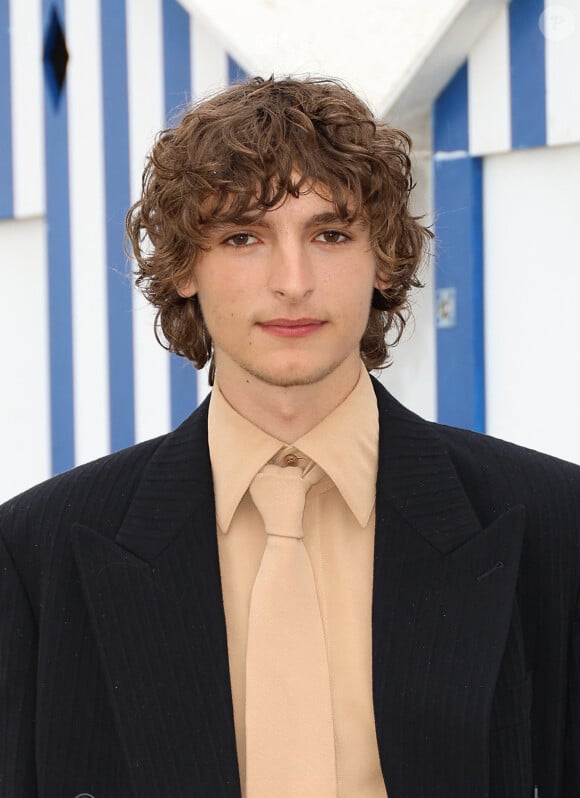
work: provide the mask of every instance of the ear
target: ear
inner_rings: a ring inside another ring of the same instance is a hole
[[[380,291],[386,291],[390,286],[390,281],[386,278],[385,273],[383,269],[381,269],[381,265],[377,261],[376,266],[375,273],[374,288]]]
[[[377,274],[375,278],[374,284],[374,288],[380,291],[388,290],[390,283],[379,275]]]
[[[184,298],[190,298],[197,294],[198,288],[194,273],[192,268],[190,275],[180,281],[176,286],[177,293]]]

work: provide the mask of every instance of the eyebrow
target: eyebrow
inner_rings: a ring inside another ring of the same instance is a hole
[[[325,212],[313,216],[310,223],[314,225],[321,224],[334,224],[336,223],[349,225],[357,222],[359,220],[354,220],[350,222],[346,221],[340,217],[334,212]]]
[[[258,216],[252,215],[238,217],[238,218],[227,221],[218,221],[211,224],[212,228],[218,230],[247,225],[256,227],[271,228],[271,224],[267,221],[266,212]],[[312,226],[316,226],[322,224],[337,224],[347,226],[358,224],[364,227],[365,221],[360,217],[349,221],[345,220],[332,211],[328,211],[314,215],[307,220],[307,225]]]

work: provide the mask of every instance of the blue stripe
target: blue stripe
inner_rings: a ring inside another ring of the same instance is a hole
[[[125,0],[101,0],[102,74],[104,125],[105,181],[107,275],[108,303],[110,426],[110,444],[113,451],[133,444],[135,439],[133,336],[132,323],[132,292],[129,266],[123,252],[124,218],[130,203],[128,103]]]
[[[190,19],[189,15],[177,0],[163,0],[163,43],[164,61],[163,68],[164,80],[165,114],[167,122],[171,122],[189,103],[191,98],[190,24]]]
[[[544,0],[513,0],[509,6],[510,73],[511,83],[511,109],[512,149],[546,146],[546,123],[545,40],[539,28],[539,18],[544,9]]]
[[[439,96],[434,104],[433,113],[433,144],[435,152],[469,151],[468,134],[468,68],[466,62],[456,73]]]
[[[228,54],[227,58],[228,76],[228,81],[229,85],[246,81],[248,79],[248,75],[244,69]]]
[[[484,363],[482,169],[481,159],[469,157],[468,99],[468,75],[466,62],[457,72],[435,102],[433,112],[433,137],[435,153],[435,211],[437,240],[436,289],[455,298],[455,320],[451,325],[437,328],[437,378],[438,418],[440,422],[481,431],[485,430],[485,386]],[[454,157],[443,157],[448,153],[454,153]]]
[[[437,246],[436,284],[437,292],[443,289],[454,289],[456,298],[456,325],[437,329],[438,420],[443,423],[485,432],[485,396],[483,314],[483,227],[482,204],[482,159],[466,156],[450,159],[439,159],[435,158],[435,195]]]
[[[9,0],[0,0],[0,218],[12,218],[14,212],[13,203],[12,134],[11,85],[9,11]]]
[[[52,94],[53,88],[50,68],[45,62],[44,119],[45,131],[46,217],[48,269],[50,387],[51,437],[51,451],[52,473],[59,473],[74,466],[73,368],[71,282],[69,170],[68,165],[68,132],[66,80],[57,103]],[[64,29],[64,0],[43,0],[43,29],[45,37],[49,26],[53,9]]]
[[[171,123],[191,99],[190,17],[177,0],[163,0],[164,89],[165,95],[165,113],[167,122]],[[171,414],[172,427],[176,426],[191,413],[197,404],[197,373],[191,363],[184,358],[171,354],[170,359]]]

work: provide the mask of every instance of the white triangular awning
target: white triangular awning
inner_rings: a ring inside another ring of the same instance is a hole
[[[467,56],[472,46],[509,0],[360,0],[355,4],[340,0],[226,0],[179,0],[202,24],[206,26],[249,74],[267,75],[302,74],[332,75],[343,79],[367,100],[378,114],[405,118],[423,114]]]

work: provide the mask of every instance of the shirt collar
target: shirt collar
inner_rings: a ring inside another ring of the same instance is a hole
[[[361,527],[366,526],[374,506],[378,463],[378,410],[372,383],[362,362],[358,383],[346,399],[316,426],[292,444],[292,449],[298,449],[320,466],[333,481]],[[222,531],[227,532],[238,505],[258,471],[282,449],[289,446],[261,430],[234,410],[215,384],[211,395],[208,422],[208,439],[214,484],[217,524]]]
[[[378,465],[378,443],[379,429],[377,401],[368,372],[361,362],[361,373],[355,387],[343,402],[318,424],[295,442],[294,446],[316,462],[333,481],[361,527],[366,526],[374,506]]]
[[[234,410],[224,397],[216,382],[211,393],[208,418],[208,439],[214,486],[217,522],[220,529],[226,533],[238,505],[255,476],[284,444],[261,430]]]

